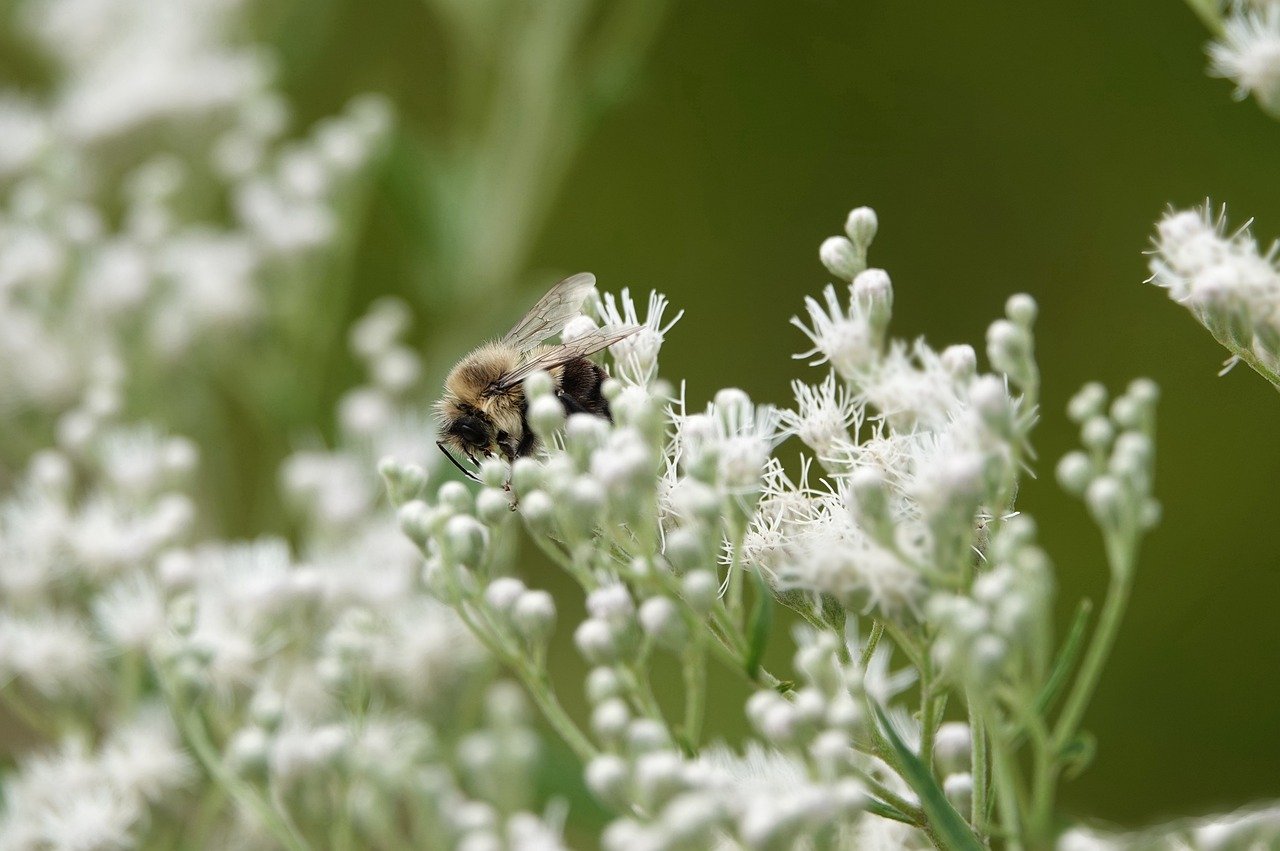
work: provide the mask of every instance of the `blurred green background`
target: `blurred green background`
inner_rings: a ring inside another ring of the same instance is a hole
[[[411,185],[433,153],[419,148],[449,120],[444,79],[451,64],[428,6],[411,0],[315,0],[278,6],[261,24],[281,55],[281,81],[303,127],[364,90],[384,91],[397,105],[402,134],[378,186],[361,244],[354,316],[379,294],[399,293],[418,305],[419,341],[438,372],[479,336],[503,331],[553,274],[591,269],[606,289],[662,290],[687,313],[664,349],[664,374],[688,381],[689,400],[699,406],[718,388],[737,384],[759,400],[786,404],[790,379],[815,374],[789,356],[808,346],[786,320],[828,281],[816,251],[855,205],[875,206],[882,226],[870,258],[896,282],[895,335],[978,345],[1010,292],[1028,291],[1041,303],[1038,346],[1044,381],[1039,480],[1024,489],[1020,507],[1035,514],[1060,576],[1063,620],[1081,595],[1099,598],[1106,582],[1099,541],[1081,507],[1052,483],[1052,466],[1076,441],[1063,407],[1080,383],[1097,378],[1116,389],[1138,374],[1154,377],[1163,388],[1158,491],[1166,516],[1145,551],[1132,608],[1088,720],[1100,747],[1095,765],[1063,793],[1071,810],[1128,825],[1280,796],[1280,627],[1280,528],[1273,521],[1280,403],[1270,386],[1244,369],[1216,378],[1224,354],[1190,316],[1149,285],[1143,251],[1164,206],[1226,201],[1234,224],[1255,215],[1261,242],[1280,234],[1280,126],[1204,74],[1206,32],[1177,0],[978,4],[817,0],[672,3],[645,57],[611,109],[586,115],[543,227],[532,228],[520,295],[474,303],[462,328],[433,312],[437,291],[467,285],[429,269],[438,252],[448,249],[447,227],[428,234]],[[566,689],[581,663],[561,636]],[[11,53],[1,64],[10,77],[39,76]],[[733,691],[717,714],[740,726],[741,702]],[[330,401],[353,381],[354,369],[331,376]],[[498,229],[484,238],[496,251],[509,236]],[[786,659],[785,636],[771,652]]]

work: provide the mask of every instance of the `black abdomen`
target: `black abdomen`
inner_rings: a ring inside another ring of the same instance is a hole
[[[604,417],[611,420],[611,414],[607,400],[602,396],[601,387],[607,375],[603,369],[586,358],[579,358],[564,364],[560,382],[561,398],[567,413],[588,413]]]

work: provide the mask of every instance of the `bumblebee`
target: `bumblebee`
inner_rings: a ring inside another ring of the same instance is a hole
[[[568,321],[577,314],[595,283],[594,274],[580,273],[555,284],[501,339],[481,345],[458,362],[446,377],[443,397],[436,406],[442,423],[437,446],[464,475],[474,480],[476,475],[464,467],[449,450],[457,450],[478,467],[480,459],[499,453],[508,461],[531,454],[537,447],[537,439],[527,423],[527,401],[523,385],[527,377],[540,369],[551,374],[555,394],[567,414],[584,413],[611,419],[610,409],[600,389],[608,373],[587,358],[641,330],[639,325],[601,328],[561,345],[544,345],[544,341],[561,332]]]

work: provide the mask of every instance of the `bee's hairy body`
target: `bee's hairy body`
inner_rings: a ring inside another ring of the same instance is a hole
[[[496,450],[509,460],[531,454],[537,448],[537,439],[527,423],[527,402],[522,381],[506,389],[494,389],[500,378],[513,372],[527,357],[511,346],[499,341],[485,344],[464,357],[451,371],[445,380],[445,394],[439,405],[443,420],[448,424],[441,438],[445,443],[471,457],[491,455]],[[609,407],[600,390],[607,375],[601,367],[582,356],[547,370],[552,379],[554,391],[568,414],[584,412],[611,419]]]

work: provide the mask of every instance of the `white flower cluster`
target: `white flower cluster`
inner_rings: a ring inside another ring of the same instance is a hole
[[[1273,116],[1280,116],[1280,3],[1275,0],[1240,0],[1232,3],[1221,25],[1221,35],[1209,45],[1210,73],[1233,81],[1236,85],[1236,97],[1240,100],[1252,95],[1262,109]]]
[[[1204,207],[1191,210],[1170,210],[1158,224],[1150,264],[1151,282],[1166,289],[1171,299],[1185,306],[1232,354],[1227,368],[1241,360],[1276,385],[1280,380],[1280,272],[1275,263],[1276,245],[1262,252],[1246,226],[1228,235],[1226,228],[1225,210],[1215,218],[1207,201]]]
[[[288,323],[302,299],[315,297],[314,265],[333,257],[360,206],[352,202],[389,126],[388,106],[372,96],[353,101],[344,114],[318,123],[307,139],[288,141],[288,106],[271,87],[270,64],[259,50],[237,43],[245,4],[218,0],[31,0],[20,17],[51,61],[54,89],[40,98],[0,91],[0,419],[9,427],[37,430],[39,425],[127,375],[131,395],[194,393],[189,375],[173,376],[208,347],[224,354],[250,330]]]
[[[1053,712],[1082,646],[1082,626],[1056,654],[1052,632],[1053,576],[1030,520],[1013,503],[1028,458],[1039,384],[1032,331],[1037,305],[1026,295],[1013,296],[987,334],[988,374],[969,345],[936,350],[887,338],[893,288],[885,271],[866,268],[876,215],[861,207],[819,253],[829,271],[847,281],[847,300],[832,286],[808,307],[809,358],[831,367],[815,385],[796,382],[794,411],[755,404],[742,390],[722,390],[698,413],[655,375],[666,299],[653,295],[643,341],[612,350],[615,376],[603,386],[613,419],[566,413],[546,373],[526,380],[527,419],[542,448],[510,465],[491,458],[480,467],[480,490],[446,481],[432,494],[421,465],[388,459],[380,465],[406,534],[423,549],[428,585],[526,686],[548,722],[583,761],[588,788],[619,815],[603,836],[609,849],[783,848],[816,838],[881,847],[967,847],[1001,831],[1018,830],[1029,845],[1044,844],[1054,834],[1053,791],[1060,772],[1085,761],[1077,727],[1121,611],[1138,542],[1159,513],[1151,496],[1153,387],[1140,381],[1103,416],[1104,399],[1072,404],[1090,450],[1080,482],[1108,543],[1116,592],[1058,719]],[[590,723],[582,728],[561,706],[548,674],[547,643],[558,613],[553,598],[514,575],[510,541],[518,517],[540,549],[577,581],[586,595],[586,617],[573,628],[574,643],[589,666]],[[707,663],[713,660],[742,675],[756,691],[744,707],[755,731],[742,756],[702,745]],[[761,665],[778,603],[794,610],[808,624],[797,632],[794,682],[780,680]],[[682,710],[662,705],[648,676],[664,657],[678,664],[684,682]],[[792,476],[774,453],[780,441],[796,435],[814,452]],[[639,317],[624,291],[621,308],[607,295],[596,308],[604,323],[638,322]],[[1017,755],[1025,746],[1039,769],[1026,794]],[[970,723],[942,722],[949,695],[969,711]],[[597,321],[579,317],[564,332],[570,340]],[[890,674],[891,659],[908,665]]]

